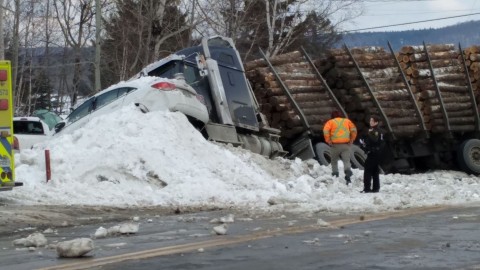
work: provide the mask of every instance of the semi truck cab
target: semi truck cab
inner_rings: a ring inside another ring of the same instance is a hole
[[[244,67],[239,54],[230,38],[216,36],[202,39],[201,45],[183,49],[168,57],[151,64],[144,68],[136,77],[143,76],[151,76],[173,78],[179,73],[183,74],[186,82],[194,88],[197,93],[202,96],[209,113],[209,122],[201,128],[205,137],[210,140],[241,146],[252,151],[269,157],[282,156],[286,154],[279,142],[280,130],[270,128],[260,113],[250,85],[245,75]]]

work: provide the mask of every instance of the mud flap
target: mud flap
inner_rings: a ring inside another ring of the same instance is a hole
[[[315,158],[315,154],[309,134],[305,132],[294,140],[289,146],[289,149],[288,149],[290,153],[289,158],[293,158],[297,157],[303,160],[306,160]]]

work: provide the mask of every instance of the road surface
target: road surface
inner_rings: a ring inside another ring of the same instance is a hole
[[[18,238],[19,234],[5,235],[0,238],[0,251],[1,269],[208,269],[406,269],[480,269],[480,233],[478,227],[480,223],[480,205],[457,207],[436,207],[381,214],[340,215],[316,214],[301,216],[275,214],[270,216],[235,213],[235,221],[229,224],[226,236],[212,234],[212,227],[219,225],[210,221],[229,214],[229,211],[215,211],[176,215],[140,215],[138,234],[115,236],[94,240],[95,248],[88,257],[77,259],[60,259],[53,248],[38,248],[33,251],[11,247],[11,240]],[[108,227],[119,223],[99,221],[95,224],[57,228],[56,234],[46,236],[50,243],[91,236],[99,226]]]

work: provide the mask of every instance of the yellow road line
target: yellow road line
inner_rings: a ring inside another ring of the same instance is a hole
[[[277,230],[264,231],[256,232],[252,234],[237,236],[220,236],[215,239],[192,243],[182,244],[123,254],[100,258],[95,258],[91,259],[87,258],[78,260],[76,262],[63,264],[39,269],[40,270],[46,270],[65,269],[69,270],[80,269],[88,269],[99,266],[133,260],[145,259],[162,256],[195,251],[201,248],[208,248],[231,245],[258,240],[277,236],[308,232],[325,229],[331,229],[337,227],[365,222],[395,218],[408,216],[445,210],[451,208],[447,206],[439,206],[435,207],[431,207],[411,209],[399,212],[366,215],[339,219],[328,222],[333,227],[326,227],[315,224],[285,228]]]

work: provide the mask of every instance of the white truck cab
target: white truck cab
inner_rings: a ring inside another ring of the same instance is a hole
[[[51,137],[53,133],[53,128],[51,131],[47,124],[38,117],[28,117],[13,117],[13,127],[15,136],[18,142],[19,150],[26,149],[30,149],[36,144],[47,140]]]

